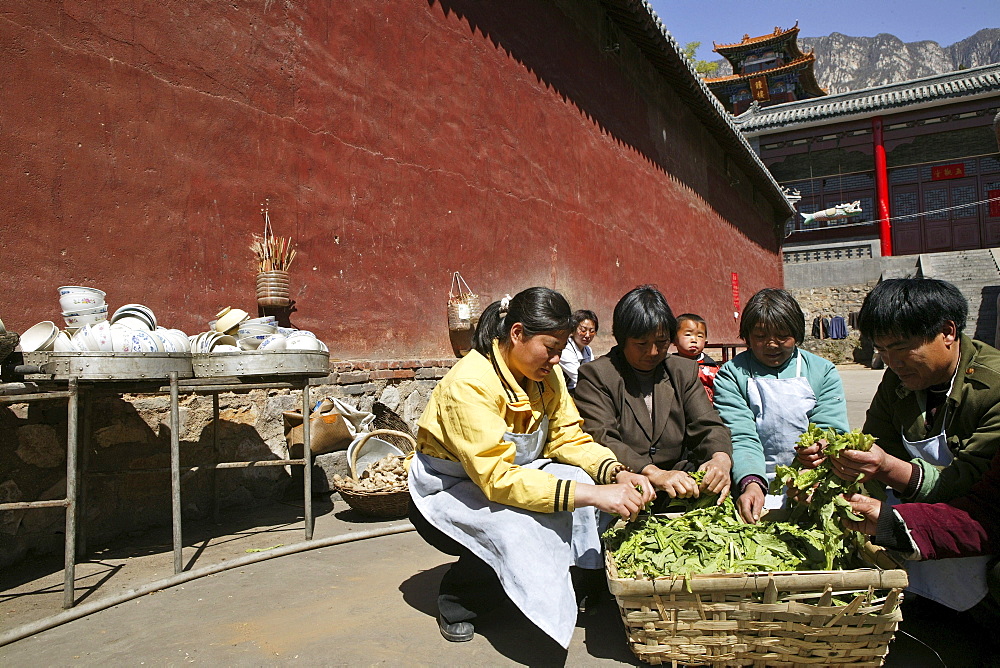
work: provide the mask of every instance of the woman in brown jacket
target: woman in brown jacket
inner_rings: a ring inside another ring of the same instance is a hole
[[[598,442],[611,449],[623,464],[647,477],[657,490],[672,498],[698,496],[701,489],[720,494],[720,502],[729,493],[732,446],[728,431],[706,395],[698,377],[697,363],[666,353],[676,331],[677,323],[664,297],[654,286],[639,286],[626,294],[616,305],[613,316],[613,334],[618,344],[606,355],[580,368],[575,400],[584,422],[584,429]],[[704,483],[699,487],[686,472],[705,470]]]

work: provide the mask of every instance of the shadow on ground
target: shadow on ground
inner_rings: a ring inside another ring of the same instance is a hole
[[[490,610],[480,613],[476,623],[476,633],[485,638],[497,652],[513,662],[530,666],[561,666],[567,664],[567,652],[523,615],[511,601],[505,598]],[[576,627],[584,629],[587,654],[592,657],[614,660],[624,664],[641,665],[630,652],[624,642],[625,633],[618,610],[613,598],[609,597],[579,615]],[[437,633],[437,610],[436,595],[440,581],[451,564],[445,564],[434,568],[419,572],[406,580],[398,587],[406,604],[427,616],[427,633]]]
[[[996,636],[979,624],[967,613],[959,613],[921,597],[909,595],[902,605],[903,619],[890,646],[889,654],[884,665],[891,668],[927,668],[945,666],[949,668],[968,668],[984,666],[1000,666],[1000,648]]]
[[[210,519],[186,520],[183,525],[183,569],[187,571],[207,564],[202,562],[209,547],[213,552],[231,543],[252,536],[267,542],[268,546],[287,545],[303,540],[302,524],[304,509],[300,491],[286,495],[286,500],[251,509],[231,509],[223,512],[219,525]],[[110,562],[155,555],[168,555],[172,550],[172,527],[160,525],[143,530],[124,533],[103,543],[102,547],[77,560],[76,603],[84,602],[117,574],[123,566]],[[1,604],[62,591],[62,582],[27,591],[15,591],[24,585],[63,571],[63,555],[55,554],[35,555],[0,571],[0,600]],[[334,507],[327,494],[313,498],[313,513],[317,517],[330,513]],[[86,575],[80,572],[83,565],[97,566],[92,572]],[[365,521],[361,516],[353,516],[346,521],[356,522]],[[161,575],[172,575],[172,570]]]

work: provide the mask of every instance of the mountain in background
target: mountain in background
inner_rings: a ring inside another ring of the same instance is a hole
[[[965,39],[946,47],[930,40],[906,43],[893,35],[884,33],[871,37],[854,37],[835,32],[828,36],[811,38],[799,37],[798,44],[803,51],[814,50],[816,57],[815,73],[819,84],[831,94],[924,77],[956,70],[1000,62],[1000,28],[986,28]],[[723,60],[716,76],[731,74],[731,66]]]

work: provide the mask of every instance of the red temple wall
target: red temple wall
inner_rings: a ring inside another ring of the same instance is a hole
[[[197,3],[163,0],[156,2],[0,2],[0,63],[11,76],[0,110],[0,177],[5,185],[0,246],[7,288],[0,296],[0,318],[15,332],[47,318],[61,324],[55,287],[77,283],[105,289],[112,309],[130,301],[148,304],[164,324],[195,333],[223,306],[255,308],[250,234],[261,231],[260,203],[269,199],[275,233],[295,238],[298,254],[292,269],[293,325],[314,331],[329,343],[333,357],[437,357],[450,352],[445,307],[451,271],[460,270],[474,289],[493,299],[535,284],[561,289],[574,307],[597,310],[609,336],[611,310],[621,294],[640,283],[658,283],[677,312],[692,310],[707,316],[712,340],[735,340],[729,272],[740,272],[743,303],[757,288],[782,285],[774,215],[726,164],[726,156],[696,116],[628,45],[610,54],[597,39],[604,19],[598,3],[434,1],[341,4],[274,2]]]

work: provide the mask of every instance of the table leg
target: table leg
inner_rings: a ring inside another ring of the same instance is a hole
[[[87,504],[87,473],[89,469],[90,439],[92,428],[92,407],[93,399],[91,393],[85,392],[81,396],[83,407],[82,431],[78,434],[79,450],[79,464],[77,500],[78,515],[80,519],[77,529],[77,558],[82,559],[86,557],[88,539],[86,519],[85,515]]]
[[[67,609],[73,607],[75,600],[75,573],[77,514],[77,493],[78,471],[77,463],[78,445],[78,424],[79,390],[77,379],[70,377],[68,387],[69,393],[67,415],[67,452],[65,546],[64,598],[63,607]]]
[[[220,449],[220,428],[219,417],[220,409],[218,393],[213,393],[213,428],[212,433],[213,443],[214,463],[217,464],[221,462]],[[213,468],[210,474],[210,483],[211,489],[213,521],[217,524],[221,524],[220,515],[220,502],[218,484],[218,470]]]
[[[303,426],[304,494],[304,508],[305,540],[311,540],[313,536],[314,522],[312,502],[312,463],[310,417],[310,400],[309,383],[307,379],[303,385],[302,394],[303,406],[302,410],[303,416]]]
[[[182,541],[180,471],[179,434],[180,425],[179,414],[179,397],[178,376],[176,372],[170,372],[170,425],[171,435],[170,450],[171,472],[171,487],[174,573],[181,573],[183,569],[182,556]]]

